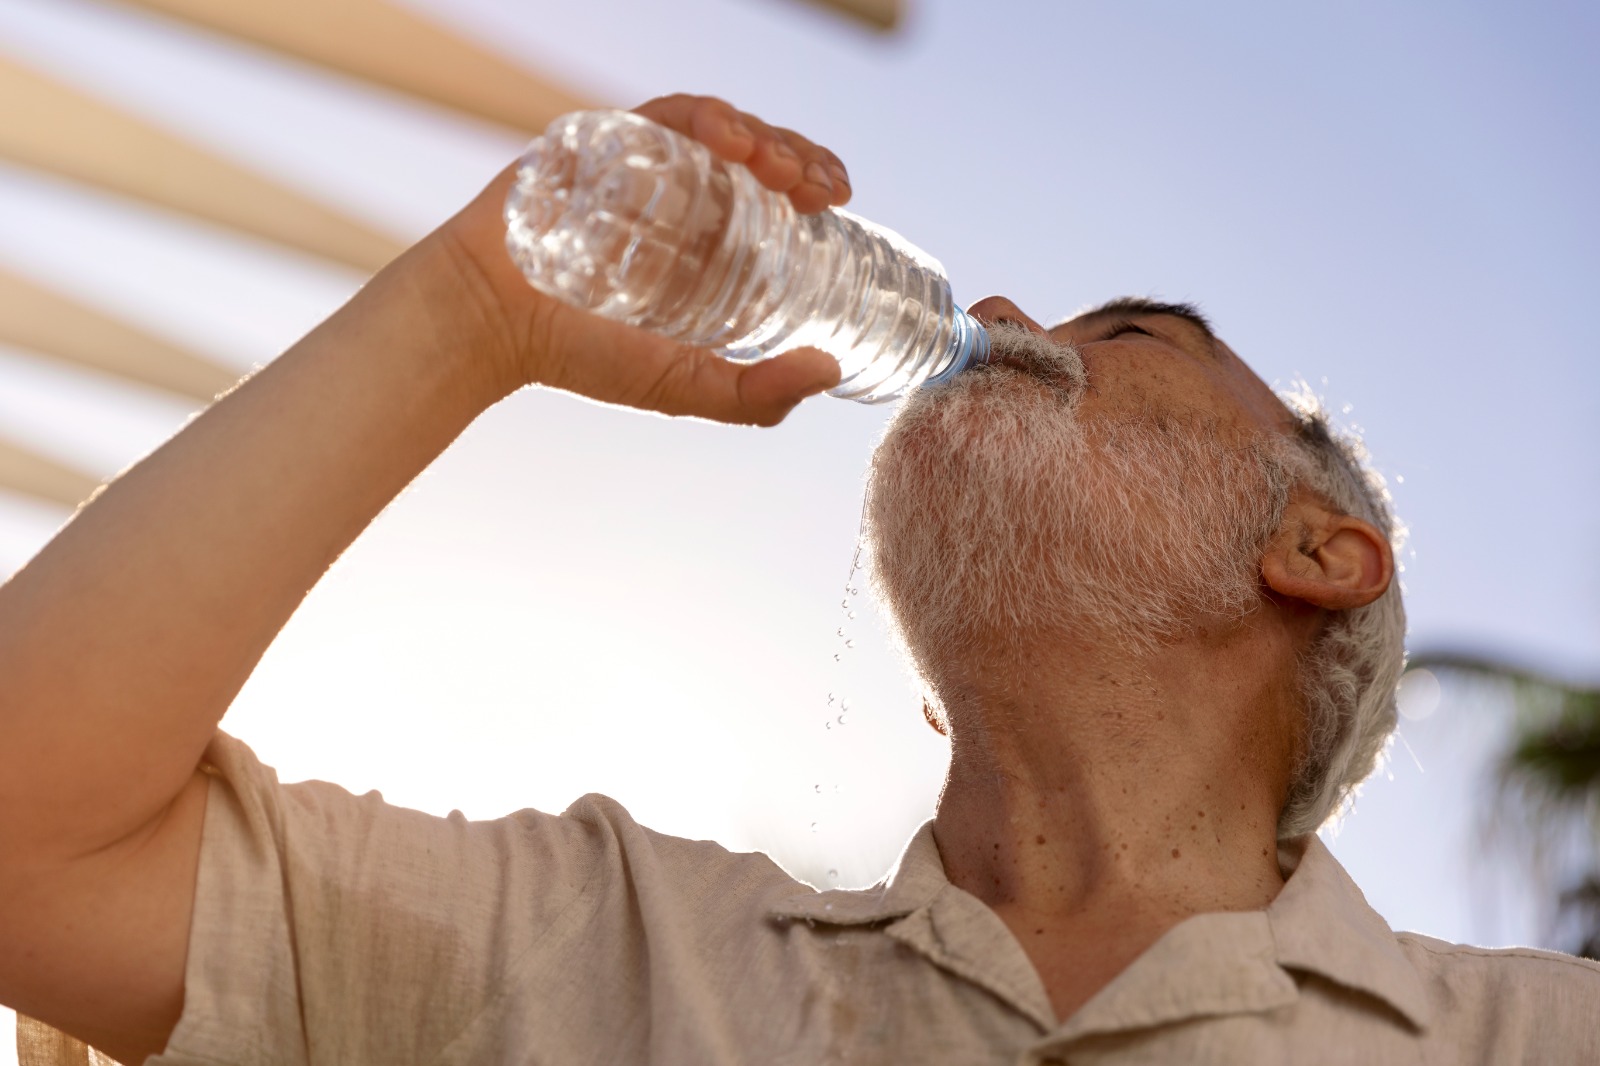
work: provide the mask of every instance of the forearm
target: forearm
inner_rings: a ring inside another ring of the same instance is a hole
[[[166,1043],[185,1001],[186,962],[209,784],[195,769],[219,719],[275,635],[322,573],[383,507],[487,406],[523,383],[537,383],[606,403],[745,424],[774,425],[801,400],[838,383],[839,364],[820,350],[798,350],[755,364],[737,363],[574,310],[534,291],[505,255],[502,208],[513,173],[508,169],[430,238],[380,275],[351,304],[104,491],[35,560],[0,590],[0,1000],[137,1062]],[[838,166],[830,152],[709,98],[673,96],[645,104],[640,113],[698,138],[804,210],[817,210],[827,197],[800,177],[808,162]]]
[[[483,410],[519,384],[474,332],[470,294],[424,290],[462,284],[458,275],[415,258],[447,254],[425,242],[403,268],[386,270],[329,320],[104,490],[0,594],[0,842],[74,851],[96,848],[128,833],[158,814],[187,781],[221,716],[275,635],[320,576],[377,513]]]

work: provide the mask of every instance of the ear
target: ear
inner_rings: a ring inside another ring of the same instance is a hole
[[[1394,558],[1388,541],[1370,522],[1334,511],[1309,494],[1300,493],[1288,505],[1282,525],[1261,559],[1263,580],[1274,592],[1328,610],[1341,610],[1364,606],[1380,598],[1393,579]]]

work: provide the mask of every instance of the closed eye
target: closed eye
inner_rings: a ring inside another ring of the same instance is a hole
[[[1154,337],[1154,334],[1130,321],[1125,320],[1111,325],[1099,340],[1109,340],[1126,333],[1135,333]]]

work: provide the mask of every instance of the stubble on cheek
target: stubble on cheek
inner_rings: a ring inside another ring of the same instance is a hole
[[[1246,614],[1255,605],[1254,552],[1280,512],[1256,454],[1219,438],[1214,426],[1153,417],[1090,425],[1079,418],[1078,395],[1002,366],[965,375],[942,389],[914,397],[888,429],[872,464],[867,510],[872,580],[924,678],[935,659],[1023,633],[1122,641],[1132,650],[1151,649],[1203,620]]]

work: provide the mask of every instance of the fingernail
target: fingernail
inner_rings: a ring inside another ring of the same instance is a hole
[[[754,134],[750,127],[745,124],[741,121],[735,119],[729,121],[729,132],[734,138],[742,140],[750,140],[754,139]]]
[[[813,184],[832,190],[833,183],[829,173],[821,164],[814,161],[806,165],[804,172],[806,180]]]
[[[792,160],[798,162],[799,157],[796,153],[789,145],[782,141],[775,141],[773,145],[772,151],[774,155],[780,158]]]
[[[830,164],[828,169],[832,179],[832,183],[836,189],[847,190],[850,188],[850,182],[847,174],[843,168],[837,164]]]

